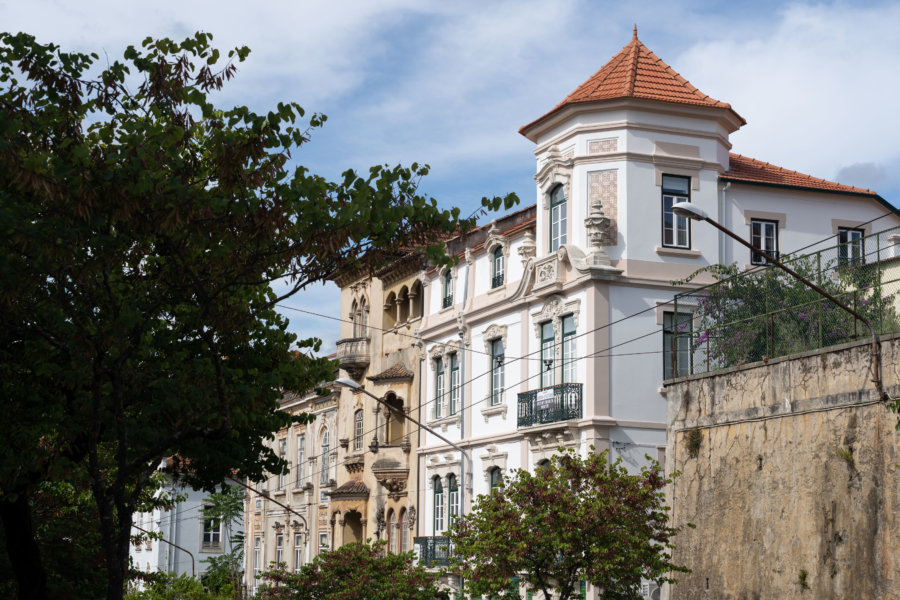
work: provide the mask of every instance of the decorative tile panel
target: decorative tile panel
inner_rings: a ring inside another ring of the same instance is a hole
[[[588,150],[588,154],[596,154],[617,151],[617,144],[618,138],[607,138],[605,139],[589,141]]]

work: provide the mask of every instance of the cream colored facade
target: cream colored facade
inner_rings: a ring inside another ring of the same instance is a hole
[[[337,444],[335,434],[338,418],[338,395],[320,396],[313,392],[303,395],[288,395],[282,400],[281,409],[293,415],[307,413],[315,416],[315,420],[308,425],[296,424],[281,430],[267,444],[289,463],[289,474],[272,476],[256,485],[256,491],[245,494],[244,524],[245,528],[244,577],[246,588],[254,594],[259,584],[259,573],[269,568],[274,563],[283,563],[288,570],[295,571],[311,560],[321,551],[330,547],[331,533],[328,510],[330,502],[327,493],[335,487]]]
[[[415,460],[418,434],[410,422],[366,395],[344,388],[340,392],[336,433],[338,438],[336,486],[329,494],[330,503],[327,510],[333,547],[360,540],[386,540],[392,552],[410,551],[417,516],[416,491],[418,483]],[[335,278],[341,289],[341,338],[337,344],[338,362],[343,373],[360,383],[370,392],[409,416],[418,408],[418,387],[419,347],[416,336],[422,313],[422,261],[418,255],[410,255],[393,263],[371,277],[359,278],[345,273]]]

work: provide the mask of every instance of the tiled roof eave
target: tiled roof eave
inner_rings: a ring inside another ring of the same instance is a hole
[[[563,117],[563,113],[574,113],[586,111],[593,109],[618,108],[624,104],[634,103],[659,108],[667,107],[671,109],[679,107],[699,109],[713,113],[718,112],[729,117],[736,125],[735,130],[747,124],[746,120],[727,103],[715,106],[709,104],[680,101],[663,100],[638,96],[622,96],[598,100],[591,99],[567,102],[556,107],[544,115],[532,122],[519,128],[518,132],[525,137],[532,141],[536,141],[536,137],[531,135],[556,117],[567,118],[573,115],[567,114]]]
[[[723,173],[718,176],[719,182],[730,182],[767,187],[771,187],[783,189],[789,189],[801,191],[818,192],[830,194],[847,195],[876,199],[883,203],[887,203],[880,195],[873,191],[855,190],[832,189],[810,185],[793,184],[765,181]],[[892,211],[897,211],[892,206]]]

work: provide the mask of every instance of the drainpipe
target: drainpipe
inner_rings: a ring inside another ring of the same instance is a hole
[[[719,198],[719,208],[718,206],[719,221],[724,220],[724,216],[726,193],[732,184],[729,180],[722,189]],[[726,240],[725,235],[720,231],[718,235],[719,247],[719,263],[724,265],[731,262],[725,258],[726,247]]]

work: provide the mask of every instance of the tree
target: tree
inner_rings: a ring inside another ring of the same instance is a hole
[[[184,574],[180,575],[169,573],[155,573],[152,582],[145,589],[128,592],[125,596],[126,600],[229,600],[230,596],[212,593],[204,589],[203,584],[196,578]]]
[[[207,567],[201,578],[204,585],[211,592],[219,593],[228,588],[237,599],[241,597],[241,583],[244,543],[243,531],[235,532],[234,530],[242,527],[244,512],[244,491],[239,485],[225,485],[221,491],[211,494],[207,500],[208,504],[202,511],[203,519],[212,519],[222,524],[224,532],[224,537],[228,552],[222,555],[205,559]]]
[[[394,554],[386,551],[387,544],[383,539],[372,544],[356,542],[319,555],[311,562],[303,566],[299,573],[290,573],[282,569],[266,572],[263,576],[265,581],[257,595],[261,600],[359,600],[435,600],[439,593],[435,583],[441,574],[413,564],[414,557],[413,553]]]
[[[449,530],[455,549],[451,567],[465,579],[467,594],[519,598],[517,586],[511,583],[516,578],[528,588],[543,592],[545,598],[571,599],[579,591],[581,581],[587,581],[602,589],[603,599],[639,599],[641,579],[672,583],[670,572],[688,570],[670,563],[674,530],[668,526],[663,489],[668,482],[655,461],[635,475],[629,474],[619,459],[609,464],[606,452],[589,454],[585,459],[569,451],[555,456],[534,474],[521,470],[515,471],[511,479],[488,495],[479,495],[471,512],[458,520]]]
[[[125,584],[132,516],[162,458],[175,456],[175,474],[189,485],[211,491],[229,475],[258,480],[287,466],[262,442],[280,428],[305,419],[280,412],[278,400],[285,391],[307,391],[333,375],[333,362],[312,356],[319,340],[295,340],[275,304],[340,268],[375,269],[387,258],[424,245],[427,256],[438,259],[442,250],[431,243],[472,224],[417,192],[427,166],[372,167],[364,177],[349,170],[335,183],[288,162],[326,117],[314,114],[305,121],[301,106],[289,102],[264,115],[242,107],[219,109],[208,98],[232,78],[250,50],[239,47],[223,57],[203,32],[181,42],[149,39],[125,51],[123,60],[99,67],[97,54],[68,53],[25,34],[0,34],[0,336],[0,391],[6,400],[6,447],[0,458],[0,510],[10,562],[23,598],[47,597],[47,563],[36,540],[31,500],[43,481],[67,481],[74,470],[83,469],[91,491],[108,598],[121,598]],[[287,278],[290,289],[276,296],[270,283]],[[516,200],[511,196],[482,201],[493,208]]]

